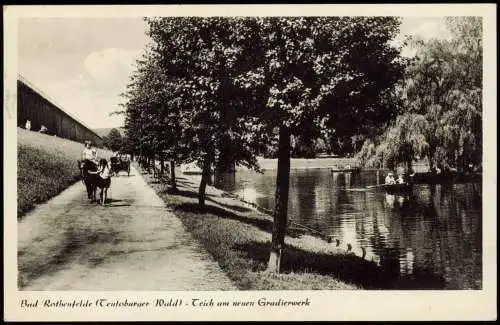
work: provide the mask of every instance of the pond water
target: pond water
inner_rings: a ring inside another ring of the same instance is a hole
[[[292,170],[290,180],[289,211],[290,223],[306,226],[324,234],[333,236],[334,244],[338,238],[341,246],[351,244],[354,251],[366,248],[366,258],[372,260],[385,269],[389,269],[396,275],[422,282],[422,288],[449,289],[482,289],[482,185],[474,183],[439,185],[431,185],[421,184],[415,185],[410,195],[403,196],[386,194],[384,190],[379,188],[366,189],[366,186],[382,184],[385,172],[381,170],[362,171],[358,173],[334,173],[327,169],[308,169],[306,170]],[[251,171],[240,170],[231,176],[227,176],[223,184],[219,186],[224,190],[238,194],[244,199],[269,210],[273,210],[276,175],[276,170],[267,170],[262,174]]]

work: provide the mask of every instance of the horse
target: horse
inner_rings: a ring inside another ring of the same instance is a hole
[[[97,171],[97,166],[93,163],[87,160],[81,161],[79,159],[78,164],[80,169],[80,173],[82,180],[86,187],[88,198],[91,202],[96,202],[96,196],[97,188],[101,188],[100,195],[100,203],[104,206],[107,196],[107,191],[110,186],[110,178],[106,179],[101,178],[98,174],[89,173],[89,171],[93,172]],[[105,158],[100,160],[102,161],[106,162]]]
[[[97,171],[97,166],[93,163],[87,160],[78,160],[78,164],[80,172],[81,179],[86,188],[87,192],[88,199],[90,202],[94,202],[96,197],[96,188],[97,190],[95,178],[96,175],[88,173],[90,171]]]

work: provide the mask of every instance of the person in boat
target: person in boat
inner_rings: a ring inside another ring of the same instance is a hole
[[[393,176],[392,172],[389,172],[385,179],[385,184],[388,185],[392,185],[396,183],[396,182]]]
[[[403,174],[399,174],[398,177],[397,181],[395,182],[398,184],[403,184],[405,183],[404,179]]]
[[[87,163],[91,163],[95,165],[96,167],[100,164],[99,163],[97,159],[97,153],[95,149],[94,147],[93,149],[92,143],[90,140],[86,140],[84,149],[82,153],[82,160]]]

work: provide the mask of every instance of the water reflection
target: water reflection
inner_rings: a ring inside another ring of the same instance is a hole
[[[340,240],[342,244],[351,243],[354,250],[364,247],[366,251],[366,258],[376,262],[392,277],[404,276],[412,278],[422,284],[422,288],[480,289],[482,274],[481,184],[423,185],[416,185],[410,195],[404,196],[387,194],[380,189],[365,190],[366,186],[380,183],[385,171],[363,171],[359,173],[333,173],[328,170],[316,170],[292,170],[290,180],[289,213],[291,220],[322,232]],[[270,210],[274,207],[275,171],[266,171],[262,174],[246,171],[238,171],[234,179],[224,183],[225,190],[237,192],[256,204]]]

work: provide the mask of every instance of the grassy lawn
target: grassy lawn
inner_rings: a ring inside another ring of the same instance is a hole
[[[212,255],[232,281],[242,290],[344,290],[394,288],[402,285],[389,276],[374,263],[363,259],[327,241],[304,233],[299,229],[289,228],[289,233],[286,238],[282,266],[283,271],[280,275],[266,272],[271,237],[272,221],[271,217],[260,212],[212,187],[207,188],[207,205],[204,211],[199,211],[197,203],[197,184],[195,178],[181,174],[178,179],[178,192],[172,194],[166,180],[154,179],[152,175],[144,174],[146,180],[181,220],[186,228]]]
[[[69,186],[79,180],[79,172],[77,161],[81,156],[83,145],[80,143],[56,137],[20,129],[18,129],[17,176],[17,190],[18,218],[22,217],[26,212],[32,209],[35,205],[46,201],[56,195]],[[107,159],[109,152],[102,150],[98,150],[98,154],[104,155]]]

